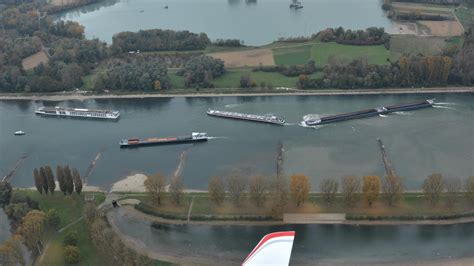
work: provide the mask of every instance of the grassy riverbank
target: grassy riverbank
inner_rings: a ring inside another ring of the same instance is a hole
[[[397,216],[404,220],[420,220],[421,217],[437,220],[438,217],[444,217],[455,216],[459,214],[474,212],[474,206],[470,205],[466,202],[462,193],[458,194],[458,199],[454,205],[448,206],[445,202],[445,196],[442,196],[440,202],[433,206],[425,199],[422,193],[404,193],[399,203],[394,206],[390,207],[381,199],[377,200],[371,207],[361,199],[352,207],[348,207],[344,202],[341,195],[338,196],[333,204],[327,205],[323,202],[322,194],[316,193],[312,193],[306,203],[299,207],[290,202],[284,210],[284,213],[313,214],[336,213],[342,213],[346,214],[348,218],[362,220],[396,220]],[[268,199],[263,206],[259,207],[255,206],[247,196],[238,207],[232,204],[228,199],[220,206],[214,204],[210,199],[207,193],[186,193],[182,205],[177,207],[167,200],[161,205],[156,204],[146,193],[137,193],[129,194],[125,193],[121,195],[127,198],[137,199],[142,202],[140,207],[135,207],[141,211],[168,219],[186,220],[189,211],[191,220],[204,220],[209,221],[216,220],[246,220],[253,221],[258,220],[262,221],[269,220],[272,214],[271,210],[272,205]],[[191,210],[191,202],[193,202]]]

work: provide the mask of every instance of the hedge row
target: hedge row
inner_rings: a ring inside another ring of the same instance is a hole
[[[274,220],[272,216],[248,215],[227,215],[223,216],[217,215],[191,215],[190,219],[194,221],[269,221]],[[166,219],[179,220],[187,220],[187,216],[178,214],[163,213],[156,210],[152,207],[142,202],[138,203],[134,208],[144,213]]]
[[[346,220],[358,220],[356,221],[365,220],[373,221],[390,220],[410,221],[419,220],[446,220],[464,218],[470,217],[474,217],[474,212],[466,212],[464,213],[453,214],[441,215],[412,215],[378,216],[366,215],[350,214],[346,214]]]

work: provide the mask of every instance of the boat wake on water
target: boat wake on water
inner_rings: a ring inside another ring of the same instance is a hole
[[[379,114],[379,117],[383,117],[384,118],[389,117],[387,115]]]
[[[209,138],[208,136],[208,140],[213,139],[226,139],[230,137],[221,136],[218,136],[214,137],[210,136]]]
[[[301,121],[298,125],[302,127],[307,128],[319,129],[323,127],[323,125],[319,125],[311,126],[307,125],[304,121]]]
[[[229,104],[225,105],[225,108],[235,108],[240,106],[243,104]]]
[[[458,110],[452,107],[441,105],[433,105],[434,108],[447,109],[451,110],[458,111]]]
[[[459,105],[457,103],[445,102],[435,102],[436,105]]]
[[[404,115],[409,116],[413,115],[413,113],[401,111],[397,111],[399,112],[394,112],[394,114],[400,115]]]

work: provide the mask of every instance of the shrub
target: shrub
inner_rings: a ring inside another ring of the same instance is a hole
[[[74,246],[66,246],[63,251],[65,260],[68,264],[75,264],[79,262],[80,260],[80,252],[78,247]]]
[[[59,226],[60,222],[60,218],[58,213],[56,209],[49,209],[46,215],[46,221],[48,225],[52,228],[56,228]]]
[[[63,245],[66,246],[77,246],[78,240],[78,235],[77,231],[71,231],[67,233],[63,240]]]

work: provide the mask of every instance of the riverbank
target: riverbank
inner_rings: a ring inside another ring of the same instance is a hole
[[[242,89],[226,89],[209,90],[201,89],[200,91],[190,92],[190,89],[186,90],[172,90],[165,93],[147,93],[139,94],[135,93],[113,94],[23,94],[0,94],[0,100],[35,100],[54,101],[77,100],[100,99],[124,99],[159,98],[182,97],[213,97],[236,96],[240,97],[245,96],[253,97],[258,96],[314,96],[359,95],[394,94],[429,94],[452,93],[474,93],[474,87],[445,87],[441,88],[404,88],[382,89],[364,89],[342,90],[335,89],[329,90],[300,90],[289,88],[285,88],[269,90],[255,90],[251,91]]]

